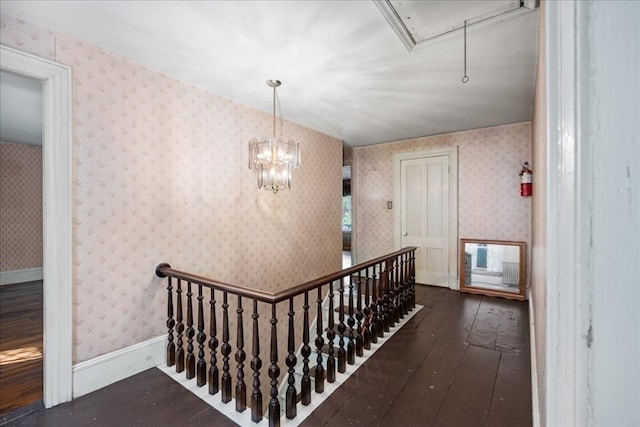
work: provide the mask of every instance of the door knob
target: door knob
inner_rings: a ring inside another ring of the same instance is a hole
[[[409,233],[405,232],[404,231],[403,236],[407,236],[408,234]]]

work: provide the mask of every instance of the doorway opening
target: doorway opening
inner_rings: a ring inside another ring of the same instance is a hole
[[[43,392],[44,406],[48,408],[72,400],[72,208],[71,98],[71,68],[0,44],[0,62],[2,70],[42,80],[43,130],[42,166],[43,220],[43,334],[45,338],[43,352]]]
[[[353,265],[352,246],[353,218],[351,182],[351,165],[343,165],[343,175],[342,214],[342,240],[343,244],[342,249],[342,269],[347,268]]]
[[[36,79],[2,70],[0,74],[0,173],[0,387],[3,397],[0,402],[0,421],[17,413],[42,407],[43,393],[43,234],[42,171],[43,167],[42,144],[42,80]]]

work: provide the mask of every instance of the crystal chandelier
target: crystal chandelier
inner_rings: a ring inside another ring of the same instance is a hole
[[[276,88],[282,84],[279,80],[267,80],[267,85],[273,89],[273,138],[261,137],[254,137],[249,140],[249,168],[255,170],[257,177],[257,182],[258,188],[262,188],[273,191],[275,193],[286,188],[290,188],[292,171],[300,167],[300,156],[299,143],[293,139],[286,139],[282,136],[276,137],[276,107],[277,101]]]

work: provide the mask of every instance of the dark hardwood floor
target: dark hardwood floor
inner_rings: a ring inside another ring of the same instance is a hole
[[[528,303],[461,293],[441,288],[417,286],[417,302],[425,307],[419,312],[300,425],[307,426],[342,426],[351,425],[374,426],[525,426],[532,425],[529,350]],[[222,426],[235,424],[156,369],[152,369],[70,402],[48,410],[40,410],[7,424],[13,426],[137,426],[142,425],[165,426]]]
[[[0,420],[4,418],[8,413],[19,408],[31,405],[42,400],[43,396],[43,281],[24,283],[0,286]]]
[[[531,403],[528,315],[527,303],[460,293],[446,289],[426,286],[417,286],[417,303],[425,306],[380,349],[341,387],[303,422],[303,426],[333,425],[446,426],[526,426],[532,424]]]

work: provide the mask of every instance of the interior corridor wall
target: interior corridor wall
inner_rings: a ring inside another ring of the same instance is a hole
[[[43,267],[42,200],[42,148],[38,146],[4,142],[0,142],[0,272],[5,272],[39,268]]]
[[[284,132],[300,141],[304,164],[294,174],[292,190],[277,194],[257,189],[254,173],[248,169],[247,141],[254,135],[270,134],[272,114],[247,107],[147,68],[111,52],[4,14],[0,16],[0,42],[10,47],[70,66],[73,74],[73,361],[77,363],[166,333],[166,283],[153,275],[157,263],[168,262],[174,267],[227,282],[274,292],[341,269],[341,193],[342,141],[285,120]],[[290,96],[285,87],[279,94],[283,103]],[[271,96],[265,85],[264,97]]]
[[[364,261],[395,250],[394,245],[394,214],[392,209],[387,209],[387,201],[394,201],[394,184],[393,159],[395,154],[458,146],[458,238],[525,241],[529,255],[531,246],[531,199],[521,197],[519,191],[519,175],[522,162],[531,160],[531,126],[529,121],[515,124],[491,127],[387,143],[353,149],[353,156],[357,166],[355,171],[357,206],[357,251],[359,261]]]

